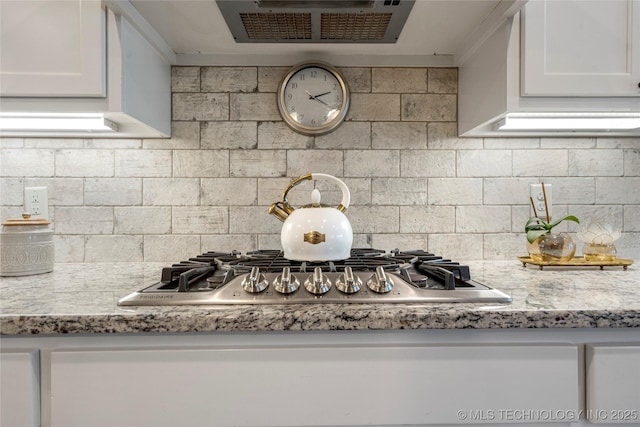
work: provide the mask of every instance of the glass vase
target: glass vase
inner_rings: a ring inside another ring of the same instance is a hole
[[[542,254],[541,254],[539,245],[542,240],[544,236],[539,236],[535,241],[531,243],[527,241],[527,251],[531,259],[536,262],[540,262],[543,261],[542,258]]]
[[[585,243],[583,249],[583,256],[586,261],[595,261],[599,262],[608,261],[612,261],[616,259],[617,255],[617,248],[611,243],[607,244]]]
[[[562,263],[567,262],[572,259],[576,251],[576,246],[572,238],[567,234],[562,233],[558,234],[547,234],[542,236],[542,239],[539,245],[542,261],[549,263]]]

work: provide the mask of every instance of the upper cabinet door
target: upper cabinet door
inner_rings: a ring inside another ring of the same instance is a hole
[[[1,0],[0,5],[0,96],[47,97],[106,97],[106,54],[105,13],[99,0]]]
[[[522,10],[522,76],[521,96],[640,96],[640,0],[538,0],[528,2]]]

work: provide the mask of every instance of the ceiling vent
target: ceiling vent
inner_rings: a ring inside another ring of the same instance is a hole
[[[241,43],[395,43],[399,36],[413,6],[414,0],[215,0],[236,42]]]

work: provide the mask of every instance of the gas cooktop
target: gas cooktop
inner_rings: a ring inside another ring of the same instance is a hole
[[[461,302],[506,303],[513,301],[508,295],[472,279],[469,267],[421,250],[413,251],[394,250],[389,252],[375,249],[352,249],[350,258],[341,261],[313,262],[294,261],[284,258],[280,250],[260,250],[244,254],[234,251],[229,253],[209,252],[162,269],[160,281],[121,299],[117,304],[123,306],[176,305],[267,304],[349,303],[414,303]]]

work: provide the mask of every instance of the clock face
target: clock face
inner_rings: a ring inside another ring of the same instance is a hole
[[[318,135],[326,133],[334,129],[343,121],[347,111],[349,102],[349,93],[347,85],[339,72],[332,67],[325,64],[311,63],[305,63],[294,67],[285,77],[281,84],[278,96],[278,106],[285,122],[296,131],[309,135]]]

